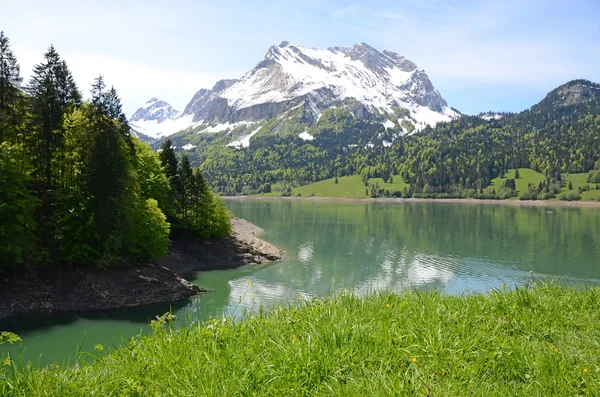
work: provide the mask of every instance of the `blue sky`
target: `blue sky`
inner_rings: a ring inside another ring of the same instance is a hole
[[[22,66],[22,75],[27,78],[33,65],[41,61],[42,54],[51,42],[69,64],[81,89],[86,93],[93,78],[101,73],[117,88],[128,115],[152,96],[168,101],[181,111],[198,89],[211,87],[219,79],[240,77],[263,57],[270,46],[284,40],[311,47],[349,46],[357,42],[365,42],[380,50],[387,49],[404,55],[426,71],[435,86],[450,105],[470,114],[488,110],[520,111],[541,100],[548,91],[569,80],[583,77],[600,83],[600,0],[555,1],[551,0],[454,1],[424,0],[319,1],[315,0],[241,1],[236,0],[204,1],[124,0],[82,1],[0,0],[0,29],[5,31]]]

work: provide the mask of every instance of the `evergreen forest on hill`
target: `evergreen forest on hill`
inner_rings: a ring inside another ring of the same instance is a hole
[[[293,188],[336,177],[360,175],[369,189],[370,178],[381,178],[388,184],[390,176],[398,175],[408,187],[395,195],[405,197],[452,197],[507,198],[517,195],[512,182],[484,191],[495,178],[504,176],[510,169],[529,168],[544,175],[546,179],[543,184],[532,187],[528,197],[541,199],[557,196],[563,184],[563,174],[591,172],[588,183],[600,182],[600,85],[584,80],[574,80],[552,91],[542,102],[518,114],[502,114],[500,118],[487,120],[481,117],[464,115],[459,119],[409,135],[401,135],[399,130],[384,128],[382,124],[357,119],[347,107],[326,109],[315,124],[311,124],[305,107],[295,110],[283,121],[275,119],[266,122],[252,139],[248,148],[232,148],[224,145],[225,137],[220,134],[177,134],[170,137],[178,148],[190,142],[198,146],[189,153],[192,163],[199,165],[212,186],[221,194],[230,195],[271,193],[274,185],[283,186],[282,193],[287,195]],[[562,102],[559,93],[567,90],[578,92],[573,101]],[[303,140],[297,136],[302,130],[313,136],[314,140]]]

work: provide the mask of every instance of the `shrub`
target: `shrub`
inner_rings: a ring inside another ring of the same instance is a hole
[[[559,196],[559,200],[566,201],[576,201],[581,199],[581,197],[579,193],[575,191],[570,191],[567,193],[563,193]]]

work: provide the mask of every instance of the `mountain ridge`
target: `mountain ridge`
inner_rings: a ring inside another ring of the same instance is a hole
[[[196,132],[215,132],[215,128],[225,130],[239,123],[257,123],[272,119],[300,106],[306,106],[312,114],[312,122],[316,122],[325,109],[342,106],[346,102],[353,99],[362,106],[355,106],[357,117],[383,120],[388,116],[393,116],[399,126],[404,119],[414,125],[413,129],[418,130],[441,121],[448,121],[461,116],[451,109],[433,85],[424,71],[406,57],[391,51],[379,51],[365,43],[358,43],[351,47],[330,47],[324,50],[301,46],[285,42],[271,46],[259,62],[239,79],[226,79],[216,82],[212,89],[199,89],[182,112],[166,118],[143,118],[144,112],[139,109],[130,120],[134,130],[156,137],[167,136],[184,129],[192,129]],[[404,109],[402,116],[397,118],[398,109]]]

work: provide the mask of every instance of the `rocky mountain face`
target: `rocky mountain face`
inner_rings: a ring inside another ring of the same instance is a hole
[[[187,129],[194,132],[208,132],[231,131],[240,125],[260,124],[298,108],[304,108],[315,123],[325,110],[334,107],[348,106],[357,118],[396,127],[400,133],[412,132],[437,123],[459,117],[458,113],[452,110],[434,87],[425,72],[411,61],[396,53],[387,51],[380,52],[364,43],[359,43],[351,47],[334,47],[324,50],[309,48],[283,42],[277,46],[272,46],[261,61],[251,70],[239,79],[223,80],[216,83],[212,89],[202,89],[197,92],[181,114],[164,102],[154,99],[138,110],[130,120],[135,130],[153,137],[165,136]]]
[[[584,103],[593,100],[600,100],[600,85],[587,80],[580,80],[571,81],[553,90],[538,104],[532,107],[532,111],[542,111],[549,108],[562,107]]]

